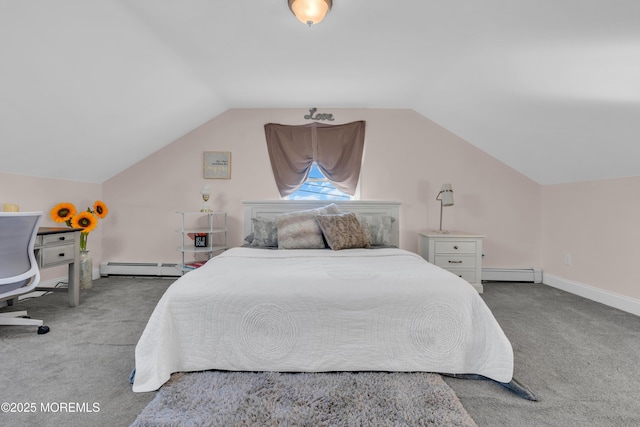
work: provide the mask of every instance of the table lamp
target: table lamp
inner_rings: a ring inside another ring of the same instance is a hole
[[[435,199],[441,201],[440,218],[440,226],[438,232],[441,233],[448,233],[448,231],[442,229],[443,206],[444,207],[454,206],[454,203],[452,185],[449,183],[444,183],[441,187],[440,191]]]

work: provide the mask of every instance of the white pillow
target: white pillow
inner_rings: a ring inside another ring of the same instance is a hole
[[[341,213],[340,209],[333,203],[325,207],[293,212],[280,215],[276,217],[278,245],[278,249],[310,249],[327,248],[319,225],[316,220],[316,216],[327,214],[337,214]]]
[[[358,218],[364,231],[368,238],[371,246],[395,246],[393,240],[392,225],[395,220],[393,217],[386,215],[379,216],[363,215],[358,215]]]

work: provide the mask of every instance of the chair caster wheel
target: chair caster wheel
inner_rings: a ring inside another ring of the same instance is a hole
[[[51,329],[47,326],[39,326],[37,332],[39,334],[45,334],[49,332],[50,330]]]

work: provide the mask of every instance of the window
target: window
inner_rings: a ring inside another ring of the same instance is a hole
[[[339,190],[324,176],[318,168],[316,163],[314,161],[308,177],[304,183],[293,193],[286,198],[289,200],[350,200],[351,196]]]
[[[318,200],[335,200],[348,197],[341,194],[357,197],[364,142],[365,122],[359,121],[340,125],[328,125],[316,123],[295,126],[270,123],[265,125],[265,134],[271,165],[278,191],[282,197],[288,197],[299,191],[302,185],[311,184],[297,198],[312,198]],[[312,172],[312,167],[317,170]]]

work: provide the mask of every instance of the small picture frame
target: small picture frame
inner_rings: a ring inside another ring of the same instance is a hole
[[[231,152],[219,152],[204,152],[203,176],[207,179],[231,179]]]
[[[207,237],[207,233],[198,233],[194,235],[194,247],[199,248],[204,248],[208,247]]]

